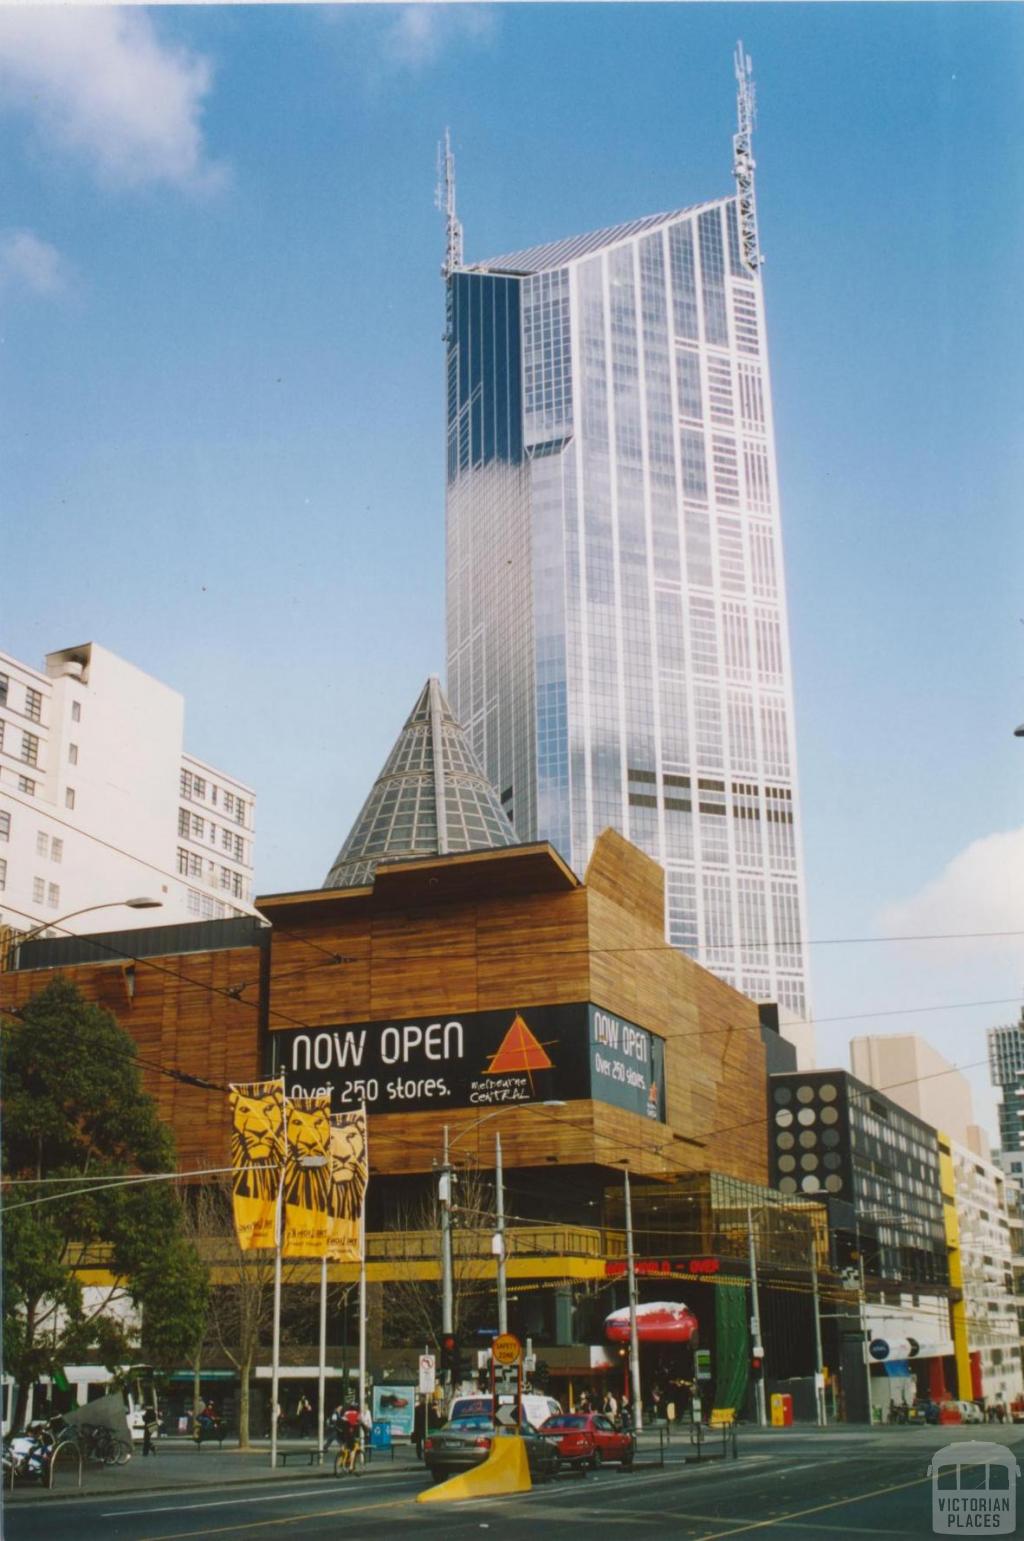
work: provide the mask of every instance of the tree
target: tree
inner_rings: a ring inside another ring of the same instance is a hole
[[[4,1104],[0,1154],[5,1191],[3,1266],[4,1367],[17,1383],[14,1426],[23,1421],[28,1391],[34,1380],[72,1360],[97,1359],[112,1369],[136,1357],[169,1369],[187,1353],[199,1330],[206,1294],[205,1271],[182,1233],[178,1200],[169,1181],[103,1185],[103,1178],[175,1171],[174,1145],[152,1098],[142,1091],[134,1044],[110,1013],[86,1000],[75,987],[58,975],[13,1017],[0,1021],[0,1072]],[[83,1288],[76,1271],[87,1260],[104,1270],[111,1282]]]
[[[203,1323],[191,1346],[191,1358],[198,1365],[205,1348],[217,1348],[239,1372],[238,1440],[240,1448],[249,1448],[251,1433],[251,1378],[262,1342],[273,1322],[274,1253],[244,1250],[239,1246],[233,1220],[231,1181],[207,1183],[188,1192],[185,1203],[185,1229],[195,1248],[209,1265],[211,1274]]]

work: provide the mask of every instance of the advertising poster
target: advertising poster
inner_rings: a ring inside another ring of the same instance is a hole
[[[372,1416],[374,1421],[385,1421],[390,1424],[392,1436],[412,1437],[416,1390],[412,1384],[385,1383],[374,1385],[372,1399]]]
[[[359,1023],[275,1032],[270,1037],[275,1070],[284,1074],[288,1096],[326,1095],[336,1114],[365,1104],[367,1113],[477,1108],[482,1112],[505,1104],[594,1098],[659,1121],[665,1122],[664,1041],[648,1031],[588,1002],[453,1015],[441,1012],[415,1020]]]
[[[279,1173],[284,1154],[284,1097],[281,1079],[234,1085],[230,1091],[233,1212],[239,1247],[243,1250],[273,1249],[275,1245],[275,1223]]]
[[[299,1096],[286,1099],[287,1146],[284,1179],[284,1210],[282,1256],[289,1259],[322,1258],[327,1242],[327,1203],[330,1180],[330,1098],[322,1095],[307,1097]],[[302,1161],[310,1158],[323,1158],[324,1164],[318,1167],[303,1166]]]

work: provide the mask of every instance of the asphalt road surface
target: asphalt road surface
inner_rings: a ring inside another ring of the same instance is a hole
[[[425,1479],[422,1470],[380,1466],[360,1478],[288,1479],[154,1493],[62,1498],[41,1495],[5,1506],[3,1541],[196,1541],[223,1537],[233,1541],[329,1541],[345,1536],[361,1541],[388,1541],[402,1533],[459,1541],[472,1536],[491,1541],[560,1537],[607,1541],[645,1535],[679,1541],[717,1541],[734,1536],[796,1541],[933,1536],[929,1459],[941,1445],[975,1439],[999,1442],[1011,1450],[1024,1467],[1024,1429],[984,1429],[740,1432],[738,1461],[687,1465],[685,1446],[675,1441],[663,1467],[643,1465],[628,1473],[611,1466],[583,1477],[570,1473],[518,1497],[433,1506],[413,1502]],[[1024,1493],[1019,1531],[1024,1536]]]

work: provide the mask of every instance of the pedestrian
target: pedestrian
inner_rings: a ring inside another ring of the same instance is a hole
[[[155,1409],[147,1408],[144,1413],[142,1457],[150,1455],[156,1456],[156,1449],[154,1439],[159,1427],[158,1414]]]
[[[312,1422],[312,1406],[307,1396],[303,1392],[300,1396],[296,1405],[296,1411],[295,1415],[297,1430],[300,1436],[305,1437],[311,1432]]]
[[[342,1427],[344,1415],[344,1407],[339,1403],[333,1410],[329,1416],[325,1435],[324,1452],[328,1449],[333,1442],[337,1442],[339,1448],[343,1448]]]
[[[422,1460],[425,1434],[426,1411],[424,1401],[417,1399],[414,1412],[413,1425],[413,1438],[415,1445],[417,1460]]]
[[[619,1407],[616,1397],[612,1391],[608,1390],[605,1394],[602,1405],[602,1412],[612,1420],[614,1421],[618,1415]]]
[[[623,1431],[629,1431],[632,1427],[632,1415],[628,1396],[624,1394],[622,1400],[620,1410],[620,1426]]]

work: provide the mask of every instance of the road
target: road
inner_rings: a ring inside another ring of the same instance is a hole
[[[720,1541],[733,1536],[795,1541],[857,1541],[861,1537],[900,1538],[933,1536],[928,1461],[941,1445],[981,1438],[1007,1446],[1024,1466],[1024,1429],[795,1430],[740,1433],[740,1459],[730,1463],[686,1464],[686,1447],[676,1442],[667,1454],[665,1466],[644,1465],[629,1473],[610,1466],[584,1477],[568,1474],[518,1497],[448,1505],[417,1505],[413,1500],[425,1481],[421,1470],[382,1465],[361,1478],[274,1480],[154,1493],[58,1498],[42,1495],[6,1507],[4,1541],[190,1541],[223,1537],[235,1541],[274,1541],[274,1537],[337,1541],[342,1533],[359,1541],[388,1541],[400,1533],[456,1541],[487,1532],[486,1541],[557,1538],[668,1536],[675,1541]]]

